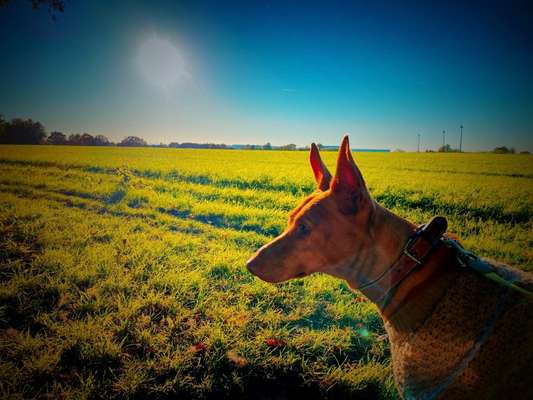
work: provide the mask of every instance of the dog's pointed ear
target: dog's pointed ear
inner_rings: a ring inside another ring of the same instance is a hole
[[[323,162],[320,156],[319,150],[315,143],[312,142],[310,152],[310,162],[315,179],[316,180],[318,189],[322,191],[325,191],[329,189],[331,180],[331,175],[329,171]]]
[[[338,192],[351,193],[358,192],[362,190],[366,191],[366,186],[361,173],[355,163],[350,150],[348,134],[344,137],[339,150],[337,162],[337,167],[335,176],[332,181],[331,188],[333,192]]]

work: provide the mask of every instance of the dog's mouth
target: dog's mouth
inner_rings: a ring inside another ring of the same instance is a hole
[[[276,267],[266,268],[257,263],[257,256],[254,256],[248,260],[246,265],[249,272],[256,276],[264,281],[271,283],[280,283],[289,280],[289,279],[302,278],[309,274],[305,271],[304,266],[300,266],[301,272],[294,274],[284,274],[282,266]]]

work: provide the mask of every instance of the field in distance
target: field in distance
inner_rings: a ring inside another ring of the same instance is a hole
[[[254,251],[284,229],[289,211],[315,187],[306,152],[110,148],[55,146],[0,146],[0,396],[5,397],[132,397],[229,398],[255,396],[262,398],[303,395],[313,398],[396,398],[389,366],[389,350],[383,326],[374,306],[337,279],[319,275],[274,286],[260,281],[245,270],[245,261]],[[355,158],[374,197],[383,205],[415,223],[423,223],[436,214],[448,217],[450,230],[458,235],[469,250],[533,272],[533,157],[528,155],[391,153],[355,153]],[[326,151],[322,156],[333,173],[336,153]]]

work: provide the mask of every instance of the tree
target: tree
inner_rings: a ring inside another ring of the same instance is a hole
[[[80,138],[80,145],[85,146],[90,146],[94,145],[94,137],[91,135],[87,133],[83,133]]]
[[[5,142],[5,138],[6,124],[7,123],[4,119],[3,115],[0,114],[0,143],[4,143]]]
[[[64,12],[65,4],[64,0],[28,0],[34,10],[37,10],[41,8],[41,6],[46,6],[48,10],[48,13],[54,22],[56,18],[56,12]],[[8,0],[0,0],[0,6],[6,6],[10,1]]]
[[[93,144],[96,146],[108,146],[112,144],[106,136],[102,135],[98,135],[94,137],[94,139]]]
[[[24,120],[20,118],[15,118],[7,123],[3,123],[4,127],[4,132],[2,136],[2,142],[8,144],[41,144],[46,137],[46,133],[44,127],[40,122],[34,121],[31,119]]]
[[[280,146],[280,148],[278,149],[283,150],[289,150],[291,151],[296,150],[296,144],[286,144],[288,145]]]
[[[56,131],[52,131],[46,141],[47,144],[56,145],[63,145],[67,144],[67,140],[66,135],[61,132]]]
[[[130,147],[142,147],[147,146],[147,144],[145,140],[141,138],[134,136],[129,136],[124,139],[118,144],[119,146]]]
[[[168,146],[168,147],[173,148],[178,148],[201,149],[227,149],[228,147],[227,145],[223,143],[219,144],[213,143],[203,143],[185,142],[181,143],[181,144],[177,142],[171,142]]]
[[[68,140],[68,144],[73,145],[80,145],[81,143],[81,135],[78,133],[74,134],[70,134]]]
[[[508,148],[505,146],[501,146],[494,148],[493,152],[497,154],[513,154],[515,153],[515,149],[513,148]]]
[[[272,146],[270,142],[267,142],[263,147],[264,150],[272,150]]]

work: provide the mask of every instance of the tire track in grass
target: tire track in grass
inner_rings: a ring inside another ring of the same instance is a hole
[[[285,212],[275,206],[269,207],[245,206],[228,196],[221,196],[217,193],[199,193],[188,188],[182,188],[178,191],[175,187],[161,197],[161,191],[151,186],[145,186],[144,182],[125,176],[117,183],[107,182],[108,190],[97,194],[75,187],[83,177],[74,177],[69,180],[57,179],[52,182],[46,182],[32,183],[32,174],[20,179],[4,179],[0,181],[6,185],[38,189],[45,189],[51,192],[101,201],[109,205],[119,204],[124,201],[131,208],[145,208],[168,214],[175,217],[190,218],[213,225],[230,227],[238,230],[253,231],[272,236],[278,234],[284,226],[278,222],[285,219]],[[114,185],[114,189],[109,188]]]
[[[285,183],[274,183],[270,179],[265,177],[248,181],[234,179],[214,178],[208,175],[202,174],[183,174],[178,171],[163,172],[148,169],[144,170],[140,170],[135,168],[130,168],[129,170],[134,176],[151,179],[162,179],[170,181],[195,183],[203,185],[215,186],[221,188],[233,187],[240,189],[265,190],[280,192],[287,192],[297,195],[315,190],[314,184],[298,184],[289,182]],[[82,170],[89,173],[99,173],[114,174],[119,168],[110,168],[94,166],[87,166],[72,164],[64,164],[46,161],[27,161],[0,159],[0,164],[18,165],[22,166],[53,167],[66,170],[73,169]]]
[[[504,223],[523,222],[531,218],[532,213],[530,208],[516,211],[506,212],[501,205],[482,207],[470,207],[466,202],[452,203],[443,203],[438,201],[435,196],[425,194],[421,192],[417,200],[413,200],[414,191],[400,191],[384,191],[375,195],[378,200],[393,206],[400,206],[407,209],[412,208],[421,208],[451,214],[456,213],[465,214],[484,219],[488,218]],[[262,200],[253,194],[222,193],[229,188],[219,188],[215,185],[211,185],[204,183],[189,184],[198,186],[198,188],[191,187],[187,188],[188,193],[195,195],[200,200],[210,201],[219,199],[227,203],[235,203],[257,208],[258,204],[264,209],[290,211],[300,200],[296,196],[290,201],[286,201],[273,207],[276,195],[279,191],[269,192],[267,198]],[[156,191],[170,193],[175,196],[176,191],[180,192],[181,188],[173,187],[167,187],[163,184],[154,182]],[[165,175],[159,172],[150,171],[147,175],[149,181],[153,181],[153,177],[157,177],[164,182],[171,182],[163,179]],[[128,173],[133,173],[127,169],[108,169],[106,176]],[[203,188],[213,189],[208,193],[202,193]],[[93,172],[103,170],[100,168],[93,168]],[[118,200],[120,200],[120,193],[116,192]],[[222,190],[217,194],[216,189]],[[244,191],[252,189],[240,189]],[[203,181],[202,178],[196,181]]]
[[[93,212],[97,214],[107,214],[118,217],[133,218],[137,218],[149,223],[153,226],[159,228],[165,227],[167,231],[171,231],[197,235],[209,235],[208,237],[213,239],[220,240],[221,235],[241,246],[246,246],[254,249],[258,246],[263,244],[271,239],[271,237],[251,229],[249,231],[245,229],[240,230],[229,227],[218,226],[205,222],[210,218],[207,216],[199,216],[199,218],[180,218],[164,212],[153,210],[149,214],[138,211],[134,212],[115,209],[110,209],[104,204],[96,200],[64,195],[65,194],[30,188],[23,188],[19,187],[13,188],[0,184],[0,192],[9,193],[21,198],[32,199],[41,199],[59,203],[64,206]],[[167,217],[167,220],[160,217]]]
[[[300,193],[300,189],[309,190],[314,190],[314,184],[304,185],[297,185],[289,182],[285,184],[276,184],[266,179],[261,179],[246,181],[231,179],[213,179],[211,176],[203,174],[182,174],[176,170],[164,173],[160,171],[149,169],[142,170],[135,168],[130,170],[136,175],[154,179],[161,178],[166,178],[170,180],[187,181],[188,179],[191,183],[210,184],[215,184],[223,186],[230,185],[240,188],[252,188],[271,189],[277,191],[292,191],[294,195]],[[78,169],[93,173],[112,173],[118,168],[77,164],[73,164],[50,161],[41,161],[17,160],[4,158],[0,158],[0,164],[5,164],[27,166],[54,167],[62,169]],[[413,168],[398,166],[394,170],[421,172],[433,174],[453,174],[477,176],[487,176],[517,178],[533,179],[533,174],[528,173],[514,172],[507,173],[503,172],[475,171],[469,171],[448,169]],[[382,170],[383,168],[370,165],[364,168]]]
[[[126,209],[117,207],[106,199],[99,196],[90,197],[85,193],[77,198],[76,193],[51,190],[45,190],[39,185],[23,187],[19,184],[3,190],[0,186],[0,191],[10,192],[26,198],[42,198],[58,202],[66,206],[89,210],[99,214],[107,214],[115,216],[131,218],[138,218],[148,221],[153,225],[166,230],[196,235],[204,235],[209,233],[214,240],[220,239],[220,231],[230,231],[234,234],[230,240],[240,246],[244,246],[253,250],[269,241],[278,232],[264,229],[262,224],[243,226],[243,219],[228,222],[226,217],[214,214],[194,214],[189,210],[154,208],[139,209],[131,208]],[[428,213],[428,210],[418,207],[417,200],[407,208],[401,197],[388,200],[387,207],[394,208],[397,213],[401,210]],[[484,255],[502,258],[521,261],[529,265],[529,258],[523,254],[512,251],[502,255],[500,251],[495,253],[487,248]],[[528,232],[528,222],[516,224]],[[473,221],[478,219],[473,216],[461,215],[461,220],[467,218]],[[448,215],[453,221],[459,214]],[[496,225],[502,222],[495,221]],[[425,203],[424,199],[420,200]]]
[[[185,192],[194,195],[198,200],[207,201],[221,200],[225,203],[269,210],[289,212],[302,198],[285,193],[268,191],[257,191],[249,189],[224,188],[185,182],[174,182],[157,179],[138,178],[132,175],[136,180],[134,185],[149,188],[159,194],[163,193],[175,197],[181,192]],[[72,190],[70,186],[78,186],[85,177],[80,174],[73,176],[67,172],[62,175],[56,171],[66,171],[51,166],[54,170],[46,177],[41,168],[29,167],[35,170],[35,174],[30,174],[27,168],[23,170],[19,168],[8,171],[6,175],[10,173],[18,173],[27,179],[20,184],[28,184],[38,177],[44,180],[49,176],[54,178],[54,183],[69,186],[67,190]],[[125,178],[129,172],[120,169],[108,174],[100,174],[100,184],[110,184],[117,185],[116,179],[120,177]],[[123,194],[119,187],[115,192],[111,201],[118,202]],[[14,181],[14,179],[2,180],[7,183]],[[41,182],[39,185],[49,185]]]
[[[45,192],[102,202],[101,207],[117,205],[123,200],[128,200],[128,207],[134,209],[142,209],[168,215],[177,218],[186,219],[190,219],[221,228],[230,228],[241,231],[255,232],[270,237],[277,235],[281,232],[281,225],[274,224],[270,215],[257,209],[240,207],[232,205],[232,208],[238,208],[239,213],[224,213],[223,210],[228,204],[215,202],[205,202],[206,205],[215,205],[215,210],[212,212],[201,212],[195,211],[195,207],[201,210],[203,205],[202,202],[193,202],[192,207],[186,205],[182,208],[154,206],[155,207],[144,207],[136,202],[136,197],[128,199],[128,192],[127,188],[119,184],[118,190],[106,196],[93,195],[89,193],[65,189],[52,189],[44,187],[40,184],[33,185],[19,182],[8,182],[4,180],[0,182],[7,186],[16,188],[40,190]],[[246,215],[246,211],[252,212],[252,215]],[[221,212],[216,211],[217,207]],[[254,216],[254,220],[249,218]],[[258,221],[254,222],[255,217]]]
[[[484,207],[473,207],[465,201],[449,202],[443,202],[438,199],[436,194],[428,194],[423,192],[404,189],[406,190],[386,190],[380,193],[374,194],[374,198],[386,207],[391,208],[398,208],[406,210],[420,209],[438,214],[451,215],[459,215],[513,225],[527,222],[533,219],[533,209],[528,205],[517,210],[505,211],[503,205],[498,204]],[[198,191],[191,187],[182,188],[173,186],[167,187],[161,182],[156,181],[144,187],[158,194],[164,193],[179,200],[179,193],[192,197],[193,201],[215,203],[220,202],[231,207],[236,206],[244,209],[255,210],[260,209],[273,212],[279,211],[288,212],[300,202],[296,197],[292,200],[278,206],[272,204],[275,197],[272,193],[257,206],[256,203],[260,197],[250,194],[250,198],[237,194],[216,192],[216,187],[199,185]],[[219,225],[227,224],[239,230],[245,221],[245,217],[228,220],[223,213],[214,213],[209,216],[198,218],[204,222],[212,222]],[[119,185],[106,201],[112,204],[118,203],[127,195],[125,184]],[[183,210],[155,205],[156,210],[176,216],[182,214],[188,217],[195,214],[188,210]],[[58,191],[64,194],[72,194],[81,197],[94,198],[94,194],[73,189],[62,189]],[[270,236],[279,234],[281,226],[275,228],[270,226],[262,232]],[[133,206],[142,206],[142,199],[132,199]],[[261,231],[260,223],[245,229]],[[134,184],[146,185],[142,179]],[[208,189],[207,193],[200,192],[202,187]],[[0,181],[11,184],[11,180],[4,179]],[[105,196],[95,196],[103,200]],[[77,183],[74,177],[72,182]],[[46,185],[40,182],[39,186]],[[125,174],[124,170],[119,172]]]

